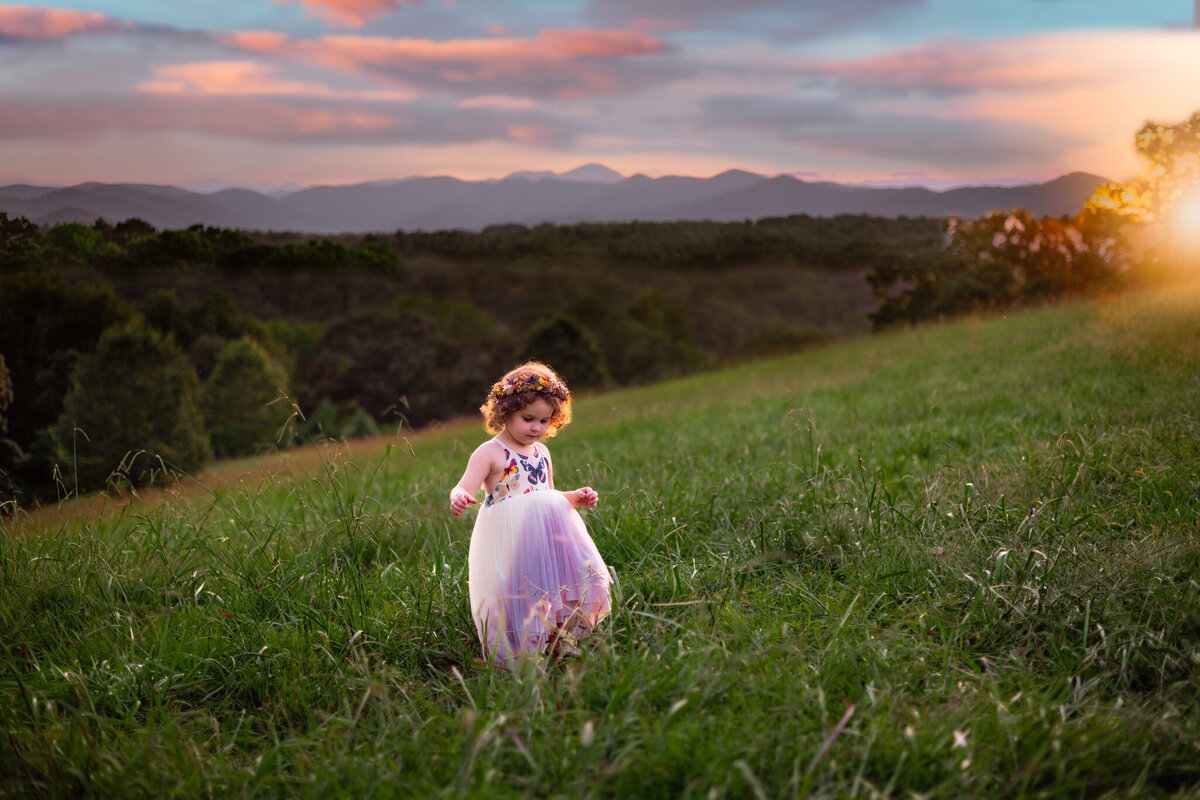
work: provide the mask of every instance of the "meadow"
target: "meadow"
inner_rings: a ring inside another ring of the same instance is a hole
[[[99,508],[76,505],[7,520],[0,546],[0,703],[4,715],[0,797],[226,797],[1200,797],[1200,284],[868,336],[656,385],[580,397],[574,423],[550,442],[559,489],[590,483],[602,497],[585,519],[618,579],[613,613],[576,662],[529,661],[510,674],[482,663],[467,603],[466,553],[472,519],[450,517],[445,497],[483,433],[475,420],[378,440],[323,445],[268,471],[244,462],[240,480],[184,479],[174,491]]]

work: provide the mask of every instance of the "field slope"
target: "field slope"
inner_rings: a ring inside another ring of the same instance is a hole
[[[882,335],[647,388],[582,398],[573,424],[551,443],[561,489],[587,482],[601,491],[601,505],[586,516],[599,546],[620,576],[615,612],[579,660],[561,668],[533,662],[511,675],[481,665],[466,601],[466,551],[471,521],[446,514],[444,498],[481,434],[473,422],[373,448],[327,449],[316,477],[280,473],[208,491],[180,492],[157,503],[41,525],[12,520],[0,543],[0,698],[4,711],[0,795],[317,797],[504,796],[620,797],[965,796],[1019,797],[1200,796],[1200,286]]]

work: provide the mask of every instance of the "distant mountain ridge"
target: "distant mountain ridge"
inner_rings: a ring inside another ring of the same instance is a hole
[[[562,180],[612,184],[625,180],[625,176],[601,164],[589,163],[576,168],[564,173],[557,173],[550,171],[518,171],[506,176],[505,180],[512,179],[539,180]]]
[[[1040,217],[1078,214],[1094,189],[1106,179],[1076,171],[1044,183],[1008,187],[980,186],[937,191],[920,187],[880,188],[807,181],[784,175],[770,177],[735,169],[707,178],[668,176],[653,178],[640,174],[624,177],[602,165],[588,164],[566,173],[517,172],[501,180],[467,181],[445,176],[421,177],[339,186],[316,186],[285,193],[266,194],[239,186],[213,191],[192,191],[172,186],[88,183],[67,187],[42,187],[23,184],[0,186],[0,211],[44,225],[72,221],[90,224],[99,216],[113,223],[136,216],[161,229],[183,228],[195,224],[250,230],[293,231],[326,234],[451,229],[479,230],[490,225],[505,224],[700,220],[733,221],[799,214],[818,216],[865,214],[881,216],[980,217],[994,210],[1024,207]]]

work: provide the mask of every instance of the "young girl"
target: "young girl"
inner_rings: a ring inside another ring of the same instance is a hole
[[[469,590],[472,613],[486,656],[501,665],[524,653],[550,652],[553,657],[578,654],[573,641],[591,631],[610,611],[609,585],[612,579],[576,508],[596,506],[598,495],[590,486],[564,492],[554,491],[551,456],[540,440],[554,435],[571,420],[572,400],[566,385],[552,369],[535,361],[514,368],[493,386],[481,409],[488,433],[498,434],[478,447],[470,457],[463,476],[450,493],[450,510],[458,517],[475,499],[480,487],[487,493],[475,523],[469,549]]]

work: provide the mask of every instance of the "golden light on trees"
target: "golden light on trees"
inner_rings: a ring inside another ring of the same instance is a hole
[[[1146,174],[1126,184],[1112,183],[1100,186],[1089,200],[1088,208],[1098,211],[1107,211],[1152,222],[1170,217],[1174,206],[1183,200],[1192,187],[1200,186],[1200,112],[1195,112],[1189,118],[1175,124],[1147,121],[1135,135],[1135,147],[1147,164]]]
[[[1184,120],[1173,124],[1154,121],[1147,121],[1135,135],[1135,148],[1147,164],[1143,175],[1127,183],[1110,183],[1099,186],[1086,205],[1089,211],[1120,216],[1139,225],[1141,232],[1134,237],[1143,243],[1151,261],[1166,269],[1183,267],[1187,272],[1200,256],[1200,110]]]
[[[1132,218],[1136,221],[1145,221],[1150,213],[1144,190],[1134,184],[1105,183],[1099,186],[1088,199],[1086,209],[1091,212],[1110,213]]]

